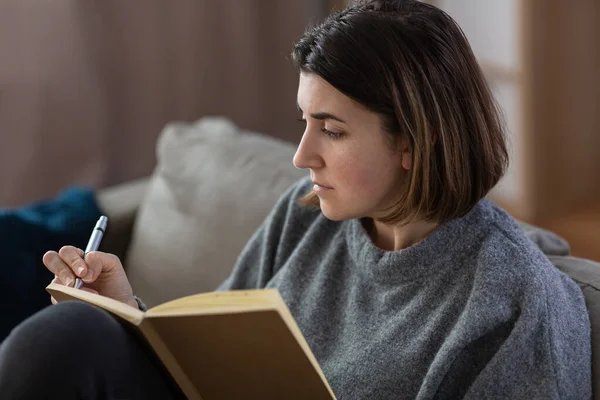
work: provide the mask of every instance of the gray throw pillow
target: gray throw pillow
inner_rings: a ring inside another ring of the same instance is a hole
[[[158,141],[157,148],[158,162],[136,218],[132,239],[126,259],[127,273],[136,294],[142,298],[150,307],[182,296],[214,290],[229,274],[241,250],[272,208],[282,193],[307,172],[295,168],[292,163],[295,148],[293,144],[262,135],[241,130],[224,118],[208,117],[191,124],[173,123],[166,126]]]

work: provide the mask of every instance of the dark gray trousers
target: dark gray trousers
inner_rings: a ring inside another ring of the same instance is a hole
[[[83,399],[87,400],[106,399],[186,399],[151,351],[117,319],[99,308],[81,302],[67,301],[44,309],[26,320],[13,330],[0,347],[0,398],[13,400],[46,399]]]

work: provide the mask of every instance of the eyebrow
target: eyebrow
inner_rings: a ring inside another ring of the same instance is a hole
[[[340,118],[330,113],[324,112],[318,112],[320,113],[316,113],[310,114],[310,118],[311,117],[318,120],[324,120],[329,119],[337,121],[345,124],[347,122]],[[297,103],[297,107],[300,112],[303,112],[299,105]]]

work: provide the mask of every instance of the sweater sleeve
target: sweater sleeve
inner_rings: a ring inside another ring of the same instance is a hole
[[[578,400],[591,399],[591,342],[589,320],[582,293],[578,286],[566,276],[556,271],[561,276],[558,280],[562,285],[546,285],[545,296],[528,300],[533,306],[521,305],[520,313],[510,331],[503,327],[496,331],[495,339],[504,337],[498,344],[497,349],[466,391],[465,399],[545,399]],[[478,354],[470,354],[466,359],[476,359]],[[507,335],[501,334],[502,329]]]
[[[297,202],[298,198],[305,194],[310,180],[304,178],[287,190],[281,197],[260,227],[253,235],[239,256],[230,276],[215,290],[219,291],[253,289],[259,289],[265,287],[280,267],[286,256],[286,251],[294,246],[290,231],[298,230],[299,221],[303,216],[302,207]]]

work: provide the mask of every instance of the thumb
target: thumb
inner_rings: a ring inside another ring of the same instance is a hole
[[[85,262],[88,268],[87,271],[83,271],[82,278],[85,283],[92,283],[102,274],[110,274],[122,271],[123,267],[118,257],[112,254],[99,251],[95,251],[88,253],[85,257]]]

